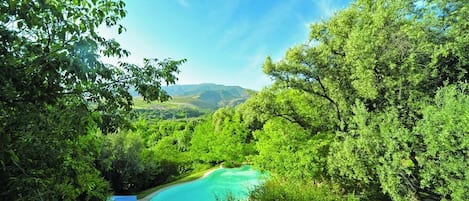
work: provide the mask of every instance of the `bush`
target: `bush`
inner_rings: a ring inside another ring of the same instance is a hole
[[[256,201],[275,201],[279,200],[300,201],[320,200],[325,201],[353,200],[359,200],[358,197],[351,194],[344,194],[342,190],[337,185],[324,182],[305,181],[291,180],[282,178],[282,180],[278,179],[273,179],[269,180],[262,185],[255,189],[251,192],[249,200]]]
[[[231,168],[240,167],[241,165],[241,164],[234,162],[230,161],[226,161],[222,163],[222,166],[226,168]]]

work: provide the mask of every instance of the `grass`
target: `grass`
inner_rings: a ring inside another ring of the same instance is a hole
[[[173,99],[171,99],[165,102],[153,101],[149,103],[145,101],[144,101],[142,97],[134,97],[133,100],[134,105],[133,108],[136,109],[144,109],[165,108],[178,108],[182,106],[185,107],[197,109],[197,107],[190,103],[195,100],[197,100],[196,99],[188,97],[173,97]]]
[[[134,105],[133,108],[136,109],[152,109],[155,107],[162,107],[173,108],[177,107],[177,105],[169,103],[170,102],[165,102],[153,101],[149,103],[143,100],[143,98],[139,97],[135,97],[133,100]]]
[[[157,186],[154,187],[140,192],[137,195],[137,199],[141,199],[149,195],[154,192],[166,187],[195,180],[202,177],[206,173],[208,172],[220,168],[217,166],[206,170],[198,172],[193,173],[188,175],[169,183]]]

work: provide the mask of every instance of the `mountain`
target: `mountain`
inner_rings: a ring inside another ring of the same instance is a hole
[[[167,86],[163,87],[164,90],[168,92],[171,96],[190,96],[199,94],[208,91],[228,91],[233,92],[236,94],[243,94],[248,90],[238,86],[227,86],[218,84],[204,83],[202,84],[180,85],[175,85]]]
[[[194,117],[199,116],[208,112],[214,111],[219,108],[227,106],[229,107],[233,107],[247,100],[252,94],[256,93],[255,91],[237,86],[228,86],[216,84],[212,84],[204,83],[206,84],[182,85],[175,85],[164,87],[162,88],[173,98],[170,100],[162,103],[154,101],[155,102],[147,103],[138,96],[134,96],[135,109],[138,111],[150,112],[154,116],[158,116],[165,119],[170,118],[177,118]]]
[[[184,100],[181,102],[191,104],[200,108],[209,109],[217,109],[221,107],[228,106],[235,106],[240,103],[244,102],[250,95],[254,93],[254,91],[237,86],[228,86],[216,84],[206,84],[186,85],[175,85],[162,88],[169,93],[168,94],[172,96],[174,101],[179,102],[177,101]]]

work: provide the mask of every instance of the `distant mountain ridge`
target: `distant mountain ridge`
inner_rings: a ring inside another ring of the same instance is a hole
[[[246,92],[247,89],[245,89],[239,86],[229,86],[217,84],[208,83],[204,83],[202,84],[195,84],[179,85],[163,86],[162,88],[172,96],[188,96],[195,95],[208,91],[229,91],[239,93],[240,95]]]
[[[203,84],[179,85],[175,85],[164,87],[163,88],[167,93],[173,97],[173,100],[180,100],[182,96],[184,100],[188,100],[188,103],[204,109],[215,109],[226,106],[235,106],[243,102],[248,98],[255,92],[252,90],[246,89],[239,86],[228,86],[217,84],[205,83]]]
[[[256,93],[254,90],[246,89],[239,86],[228,86],[217,84],[204,83],[206,84],[176,85],[168,86],[162,87],[172,98],[168,101],[162,103],[155,101],[148,103],[142,100],[142,97],[134,91],[129,91],[134,97],[134,109],[140,112],[146,113],[153,117],[157,117],[165,119],[195,117],[202,115],[222,107],[233,107],[242,103],[254,94]]]

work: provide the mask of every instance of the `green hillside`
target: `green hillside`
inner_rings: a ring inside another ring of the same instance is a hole
[[[148,103],[141,97],[137,95],[134,96],[134,110],[140,113],[146,113],[153,118],[171,119],[178,118],[186,118],[197,117],[222,107],[233,107],[243,102],[256,92],[255,91],[236,86],[229,86],[214,84],[197,84],[193,85],[175,85],[162,88],[172,97],[169,101],[161,103],[162,102],[155,101]]]

